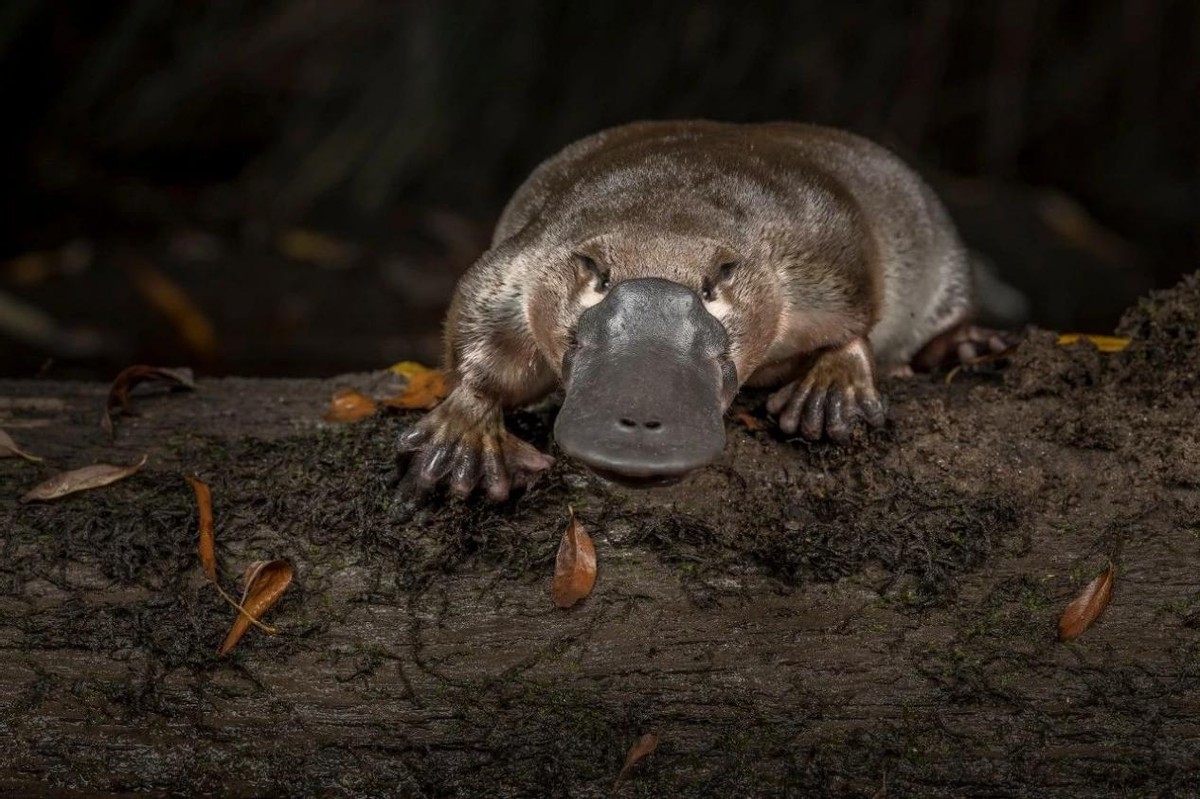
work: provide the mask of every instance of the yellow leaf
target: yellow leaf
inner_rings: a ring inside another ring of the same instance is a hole
[[[433,371],[432,369],[418,362],[412,361],[401,361],[391,366],[390,371],[406,379],[411,379],[415,376]]]
[[[353,259],[353,248],[341,241],[324,233],[298,228],[294,228],[282,232],[277,239],[277,247],[282,254],[294,260],[324,265],[344,263]]]
[[[1082,340],[1087,340],[1094,344],[1099,351],[1106,353],[1114,353],[1123,351],[1130,345],[1130,338],[1101,335],[1073,333],[1059,335],[1057,345],[1064,346],[1075,344]]]
[[[331,422],[352,422],[368,417],[376,412],[377,406],[374,400],[352,389],[342,388],[335,393],[325,414],[324,419]]]
[[[383,400],[381,404],[386,407],[403,410],[428,410],[433,408],[449,393],[443,372],[420,367],[420,371],[416,371],[408,377],[408,383],[400,394]]]

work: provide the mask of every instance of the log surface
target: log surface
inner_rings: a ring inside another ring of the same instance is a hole
[[[1195,796],[1200,757],[1200,447],[1194,367],[1163,368],[1194,356],[1195,338],[1169,354],[1157,327],[1121,355],[1101,355],[1087,345],[1059,348],[1050,334],[1034,334],[1002,373],[888,381],[891,427],[841,447],[786,441],[772,426],[751,433],[731,416],[723,461],[676,487],[639,492],[610,487],[562,458],[546,480],[507,506],[439,501],[410,519],[392,497],[397,473],[388,442],[416,417],[404,414],[339,426],[320,421],[336,387],[388,390],[386,375],[359,375],[330,380],[202,380],[195,392],[138,396],[139,416],[118,418],[115,443],[97,425],[106,386],[0,380],[0,426],[46,463],[0,462],[0,795],[145,793],[191,795],[609,796],[628,747],[647,730],[659,731],[659,749],[614,790],[617,795],[992,796]],[[297,582],[266,619],[281,631],[272,638],[252,629],[228,658],[214,654],[234,614],[205,581],[196,556],[196,511],[184,474],[198,474],[212,485],[221,571],[228,591],[249,561],[286,556],[297,566]],[[570,611],[553,607],[549,576],[570,503],[595,539],[600,571],[595,593]],[[19,504],[18,495],[53,472],[97,462],[129,463],[147,453],[149,466],[123,483],[45,504]],[[1112,604],[1075,643],[1056,640],[1058,614],[1111,559],[1119,565]],[[547,447],[546,412],[521,414],[512,423],[541,447]],[[761,395],[738,407],[761,415]]]

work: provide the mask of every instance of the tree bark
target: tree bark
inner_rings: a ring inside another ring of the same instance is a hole
[[[1200,481],[1195,396],[1167,403],[1109,377],[1114,361],[1085,345],[1064,349],[1043,334],[1027,342],[1006,373],[887,381],[891,428],[842,446],[801,444],[730,419],[730,444],[722,462],[676,487],[639,492],[613,488],[562,459],[548,479],[508,506],[437,501],[411,519],[398,511],[387,441],[415,415],[329,426],[320,417],[334,389],[347,384],[379,394],[386,378],[364,374],[332,380],[207,380],[194,392],[138,397],[140,416],[119,418],[114,443],[98,427],[106,386],[0,380],[0,425],[45,464],[0,459],[0,794],[25,796],[140,792],[199,795],[604,796],[608,795],[1057,796],[1194,795],[1200,759]],[[195,555],[196,512],[184,473],[197,473],[212,484],[223,581],[232,594],[250,560],[287,556],[297,567],[297,582],[267,618],[279,635],[252,630],[226,659],[215,654],[234,613],[207,584]],[[595,539],[600,574],[593,595],[568,611],[552,605],[548,583],[570,503]],[[121,483],[43,505],[16,502],[41,477],[94,462],[129,463],[148,453],[147,470]],[[1112,558],[1118,566],[1112,605],[1077,642],[1056,641],[1058,614]],[[657,751],[614,788],[627,748],[651,729],[661,736]],[[544,415],[513,420],[546,447]],[[738,408],[761,415],[754,396]]]

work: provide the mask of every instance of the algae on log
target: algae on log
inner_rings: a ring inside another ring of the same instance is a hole
[[[884,382],[893,412],[889,429],[842,446],[802,444],[732,422],[722,462],[675,487],[639,492],[608,486],[563,458],[537,487],[506,506],[446,501],[407,518],[393,498],[397,475],[391,443],[413,413],[329,426],[320,417],[338,386],[369,388],[369,375],[326,381],[201,380],[195,393],[144,398],[111,444],[98,425],[105,386],[37,381],[0,381],[0,422],[47,462],[0,461],[0,793],[18,795],[118,792],[426,796],[608,796],[630,745],[650,729],[660,732],[659,748],[619,790],[619,795],[1070,796],[1189,795],[1200,759],[1200,454],[1197,328],[1200,294],[1194,279],[1130,312],[1130,352],[1103,356],[1087,345],[1056,347],[1051,334],[1033,334],[1004,373]],[[269,615],[278,637],[251,631],[227,660],[215,656],[233,614],[207,583],[196,557],[196,511],[184,474],[195,474],[212,486],[219,564],[228,581],[252,560],[287,557],[297,568],[296,583]],[[570,611],[555,608],[547,591],[569,503],[594,536],[600,573],[593,594]],[[99,461],[123,462],[149,452],[147,469],[125,482],[46,505],[21,507],[15,498],[51,472]],[[1061,609],[1112,556],[1120,563],[1113,599],[1103,618],[1073,644],[1055,641]],[[511,422],[538,446],[549,447],[546,415],[523,412]],[[762,396],[750,396],[734,410],[758,410]],[[1166,373],[1171,392],[1147,390]]]

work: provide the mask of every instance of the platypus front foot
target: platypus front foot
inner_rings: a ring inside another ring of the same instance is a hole
[[[492,501],[505,501],[512,490],[526,488],[538,474],[552,466],[554,459],[505,430],[501,408],[460,387],[455,389],[444,402],[399,436],[398,450],[411,456],[400,490],[406,494],[425,494],[444,482],[453,494],[464,498],[481,486]]]
[[[861,420],[872,427],[882,427],[886,420],[884,403],[875,386],[874,363],[869,343],[861,337],[839,347],[817,353],[805,375],[772,394],[767,403],[767,412],[778,416],[780,428],[789,435],[799,432],[805,439],[816,440],[826,436],[836,441],[843,441],[848,438],[855,423]]]

